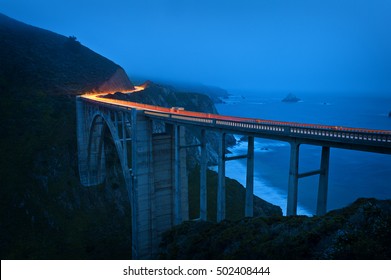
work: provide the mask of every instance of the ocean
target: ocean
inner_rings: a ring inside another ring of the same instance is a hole
[[[275,120],[354,127],[391,130],[391,119],[387,115],[391,110],[391,96],[377,96],[310,94],[296,94],[302,100],[297,103],[285,103],[281,101],[287,93],[272,93],[231,91],[231,96],[224,100],[225,104],[216,104],[219,114],[226,115]],[[384,199],[391,199],[391,155],[354,151],[332,148],[330,155],[330,166],[327,211],[343,207],[352,203],[360,197]],[[282,208],[285,215],[286,213],[290,145],[284,142],[255,138],[255,160],[254,193],[261,198]],[[299,179],[298,208],[298,215],[314,215],[316,211],[316,205],[318,181],[319,175]],[[299,168],[300,173],[319,169],[321,148],[316,146],[301,145]],[[226,162],[226,176],[237,180],[245,186],[246,163],[245,159]],[[233,155],[247,153],[247,142],[239,141],[237,145],[230,149]],[[235,135],[238,141],[242,136]]]

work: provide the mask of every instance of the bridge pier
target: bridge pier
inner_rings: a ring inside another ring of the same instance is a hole
[[[253,217],[253,210],[254,168],[254,137],[249,135],[248,140],[248,146],[247,155],[242,155],[227,157],[225,155],[225,133],[221,133],[219,141],[219,150],[218,173],[217,203],[217,222],[224,220],[226,215],[226,200],[225,177],[225,167],[226,161],[247,158],[246,183],[245,206],[245,217]],[[206,170],[206,164],[205,167]],[[202,179],[201,182],[202,185]]]
[[[207,160],[206,139],[206,133],[205,129],[201,129],[201,150],[200,171],[200,219],[204,221],[208,220],[207,219],[207,175],[206,177],[207,169]]]
[[[294,215],[298,214],[297,213],[297,209],[298,189],[298,181],[299,153],[299,146],[301,145],[295,142],[291,142],[290,160],[290,164],[289,175],[288,186],[287,209],[287,216]]]
[[[180,150],[181,142],[180,140],[181,128],[178,124],[173,126],[174,132],[174,154],[175,152],[174,165],[175,166],[174,173],[175,179],[174,184],[175,188],[174,195],[174,211],[175,215],[174,220],[174,224],[177,225],[181,223],[182,222],[181,203],[181,191],[180,172],[181,174],[180,165]]]
[[[317,206],[317,210],[316,214],[318,215],[322,215],[326,214],[327,210],[327,203],[328,185],[329,163],[330,151],[330,147],[322,147],[321,163],[320,170],[319,184],[318,191]]]
[[[132,214],[135,228],[132,231],[132,243],[136,245],[135,250],[137,255],[132,258],[139,259],[148,259],[156,257],[161,236],[165,231],[180,223],[184,220],[188,220],[188,192],[186,166],[186,149],[181,149],[181,145],[184,141],[184,127],[173,125],[174,126],[167,125],[165,133],[154,134],[152,130],[152,121],[143,114],[143,111],[136,110],[132,110],[132,162],[133,188],[135,208],[136,213]]]
[[[246,183],[246,187],[245,208],[245,217],[253,217],[253,196],[254,190],[253,192],[254,186],[254,137],[249,135],[248,140],[247,162]]]
[[[153,247],[152,242],[155,236],[153,228],[155,223],[154,216],[153,202],[154,198],[154,177],[152,155],[152,130],[151,121],[147,119],[143,116],[142,111],[136,110],[132,110],[132,178],[133,184],[132,189],[133,193],[134,213],[132,213],[132,242],[133,250],[132,255],[133,259],[150,258],[153,254]]]
[[[102,136],[104,125],[103,121],[95,121],[95,124],[91,129],[90,124],[94,112],[88,109],[88,107],[83,100],[78,97],[76,100],[77,126],[78,163],[80,178],[81,183],[86,186],[91,186],[100,184],[105,181],[106,175],[105,156],[103,146],[103,138]]]
[[[319,174],[319,180],[317,202],[317,206],[316,215],[324,215],[327,210],[328,177],[329,171],[329,165],[330,147],[322,146],[320,169],[308,172],[303,173],[299,174],[299,157],[300,143],[293,142],[291,143],[290,162],[290,166],[288,187],[287,210],[287,216],[297,215],[298,187],[298,179]]]
[[[220,135],[219,144],[219,149],[218,170],[218,178],[217,199],[217,222],[219,222],[225,219],[226,206],[225,199],[225,166],[225,134],[223,131]]]

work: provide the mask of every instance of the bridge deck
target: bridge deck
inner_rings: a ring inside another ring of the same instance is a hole
[[[113,106],[117,109],[128,110],[134,109],[143,110],[145,115],[153,119],[163,120],[166,122],[186,125],[203,127],[212,130],[220,130],[226,132],[253,136],[257,137],[289,142],[298,142],[301,144],[307,144],[348,149],[380,153],[391,154],[391,131],[385,130],[359,128],[314,124],[310,124],[259,119],[228,116],[188,111],[176,108],[168,108],[132,102],[101,97],[96,95],[83,95],[82,98],[90,102],[97,103],[101,106]]]

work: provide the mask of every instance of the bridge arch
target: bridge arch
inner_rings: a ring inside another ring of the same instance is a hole
[[[137,230],[138,221],[137,212],[135,208],[137,204],[134,185],[128,165],[128,150],[126,146],[130,137],[131,127],[128,123],[127,131],[121,129],[121,123],[125,123],[125,114],[122,112],[114,112],[93,106],[88,106],[77,98],[77,132],[79,167],[79,174],[82,185],[87,187],[99,185],[104,182],[106,175],[105,135],[112,139],[113,151],[115,153],[122,172],[130,205],[131,213],[131,229],[132,257],[137,258],[138,249],[137,248],[139,244]],[[118,120],[121,116],[121,122]],[[126,120],[129,122],[130,117]]]
[[[92,170],[97,169],[97,175],[101,182],[105,179],[105,163],[104,140],[105,131],[107,128],[113,140],[120,163],[123,175],[129,194],[129,198],[133,201],[132,194],[132,183],[127,157],[127,151],[126,133],[124,136],[125,139],[120,139],[120,135],[117,127],[109,116],[101,111],[97,111],[92,116],[88,131],[88,146],[87,151],[88,155],[87,159],[87,163],[91,171]]]
[[[184,220],[188,219],[187,177],[186,170],[186,155],[184,149],[180,150],[180,146],[184,139],[180,129],[169,126],[167,130],[154,133],[152,120],[145,116],[144,112],[135,108],[128,110],[120,110],[111,107],[101,106],[96,102],[89,103],[78,97],[76,101],[77,121],[77,136],[80,180],[83,186],[92,186],[100,184],[105,180],[107,155],[105,151],[105,142],[113,140],[113,150],[118,156],[126,186],[131,209],[132,259],[139,259],[156,258],[158,251],[158,247],[162,234],[176,223],[181,222],[178,217]],[[172,164],[175,157],[176,165]],[[104,139],[109,136],[110,140]],[[180,192],[176,191],[180,188]]]
[[[128,163],[128,154],[127,139],[126,135],[130,135],[131,131],[127,130],[125,124],[126,117],[124,113],[115,112],[113,117],[111,112],[108,112],[97,110],[91,116],[87,131],[88,131],[87,162],[90,169],[98,168],[97,173],[98,180],[104,181],[106,176],[105,140],[106,131],[109,134],[115,147],[116,153],[120,164],[131,209],[131,230],[132,256],[137,258],[137,225],[136,204],[134,190],[134,186]],[[121,135],[118,119],[120,114],[123,114],[121,119],[123,131]],[[92,174],[93,177],[96,174]]]

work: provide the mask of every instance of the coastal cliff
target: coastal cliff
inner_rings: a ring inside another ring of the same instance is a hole
[[[111,76],[101,85],[99,87],[95,92],[103,92],[122,91],[133,90],[134,88],[133,84],[132,83],[129,79],[125,72],[122,68],[118,68],[114,73],[112,76]]]

